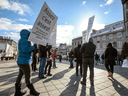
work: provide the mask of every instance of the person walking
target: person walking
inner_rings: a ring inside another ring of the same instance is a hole
[[[82,84],[86,85],[87,69],[89,65],[90,73],[90,82],[93,87],[94,83],[94,53],[96,49],[96,45],[93,44],[93,40],[94,39],[90,38],[88,43],[84,43],[81,48],[81,52],[83,57],[83,65],[84,69],[83,76],[83,80],[81,81],[81,85]]]
[[[97,65],[99,60],[99,56],[96,52],[95,57],[95,62],[96,60],[95,64]]]
[[[72,48],[71,49],[71,50],[69,54],[70,66],[69,68],[73,68],[73,64],[74,54]]]
[[[114,66],[115,64],[115,59],[117,56],[117,51],[114,47],[113,48],[111,43],[110,42],[107,46],[107,47],[105,51],[105,66],[108,72],[108,77],[113,77]],[[109,67],[110,65],[110,69]]]
[[[36,64],[37,62],[37,58],[36,53],[37,55],[38,49],[36,48],[35,47],[32,58],[32,62],[31,67],[32,65],[32,70],[35,71],[37,70]],[[37,44],[36,42],[35,45],[37,48]]]
[[[80,73],[82,77],[82,53],[80,52],[81,44],[79,44],[74,50],[74,60],[76,60],[76,76],[78,76],[78,68],[80,64]]]
[[[43,73],[44,73],[44,68],[46,63],[47,53],[48,49],[48,45],[46,46],[44,46],[39,44],[39,57],[40,63],[39,70],[39,74],[38,78],[43,79],[45,79],[46,78]]]
[[[61,53],[59,56],[59,60],[61,63],[62,58]]]
[[[21,37],[18,43],[18,49],[19,53],[17,61],[17,64],[19,68],[19,72],[18,76],[16,80],[15,87],[15,96],[21,96],[25,94],[27,92],[25,91],[26,92],[21,91],[21,80],[24,74],[25,76],[25,81],[27,85],[27,86],[30,90],[30,94],[33,95],[39,95],[40,93],[36,91],[33,85],[30,80],[31,73],[30,68],[29,61],[31,56],[31,52],[33,52],[33,50],[37,47],[35,46],[31,46],[30,42],[27,40],[29,36],[30,32],[28,30],[24,29],[22,31],[21,29],[20,36]]]
[[[53,68],[58,68],[56,66],[56,62],[57,52],[58,48],[54,49],[52,56],[53,60]]]
[[[102,64],[104,64],[104,52],[101,57],[102,60]]]
[[[50,73],[51,72],[52,61],[54,60],[52,58],[53,49],[52,49],[52,46],[50,45],[48,46],[49,50],[47,51],[47,63],[44,71],[44,74],[47,74],[47,76],[52,76],[52,74]],[[48,73],[46,72],[47,71],[47,68],[48,68]],[[49,67],[49,68],[48,67]]]

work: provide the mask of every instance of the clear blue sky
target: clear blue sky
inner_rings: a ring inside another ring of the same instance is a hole
[[[57,27],[57,43],[63,43],[71,41],[72,38],[78,36],[82,35],[82,31],[83,31],[87,29],[88,19],[94,15],[95,15],[94,26],[93,24],[93,29],[101,29],[106,25],[119,21],[123,20],[123,10],[121,2],[121,0],[46,0],[45,1],[47,4],[54,13],[58,16]],[[0,35],[4,35],[9,36],[16,41],[19,39],[19,33],[22,28],[28,28],[28,29],[32,28],[33,25],[43,5],[44,1],[44,0],[0,0]]]

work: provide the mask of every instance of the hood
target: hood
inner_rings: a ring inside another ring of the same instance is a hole
[[[25,38],[28,39],[30,32],[26,29],[22,29],[20,33],[21,38]]]
[[[90,37],[89,42],[93,43],[93,39],[91,38]]]
[[[110,43],[106,46],[108,47],[112,47],[112,43]]]

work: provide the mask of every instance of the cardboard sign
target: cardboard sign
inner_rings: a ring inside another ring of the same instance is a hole
[[[48,44],[53,46],[54,48],[56,45],[56,37],[57,27],[57,23],[56,23],[53,29],[51,34],[50,35],[48,42]]]
[[[46,3],[45,1],[43,5],[43,6],[35,22],[30,35],[28,39],[28,40],[42,45],[46,46],[46,45],[48,42],[49,37],[56,23],[58,18],[51,10]]]
[[[91,32],[94,20],[95,15],[89,18],[88,26],[86,34],[86,40],[88,43],[88,41],[90,37]]]

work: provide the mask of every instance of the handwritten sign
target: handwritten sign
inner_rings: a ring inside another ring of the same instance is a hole
[[[53,29],[56,23],[58,18],[51,10],[46,3],[45,1],[43,5],[43,6],[35,22],[30,35],[28,39],[30,41],[40,44],[45,46],[48,42],[49,37],[52,32]]]

